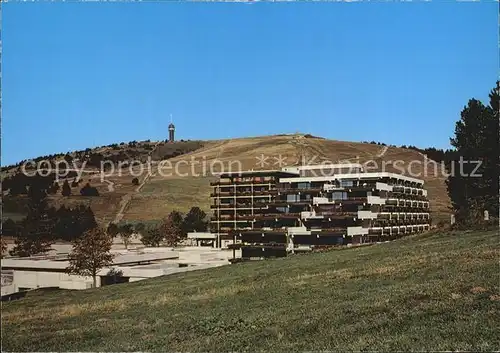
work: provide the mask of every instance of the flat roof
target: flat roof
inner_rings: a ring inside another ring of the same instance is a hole
[[[305,170],[326,169],[333,169],[354,168],[358,168],[362,169],[363,165],[359,163],[340,163],[338,164],[319,164],[313,165],[291,166],[285,167],[284,166],[283,171],[297,170]]]
[[[281,170],[246,170],[248,171],[225,172],[220,173],[216,174],[218,176],[222,178],[234,177],[249,176],[268,176],[287,177],[296,176],[300,174],[297,172],[289,172]]]
[[[56,260],[44,258],[5,258],[1,260],[1,265],[2,269],[21,269],[54,270],[63,270],[67,268],[69,264],[67,257]],[[129,254],[119,254],[114,257],[113,261],[113,265],[122,265],[156,261],[172,259],[178,259],[178,252],[170,251],[166,251],[161,253],[151,253]]]
[[[306,177],[288,177],[280,178],[280,183],[287,182],[296,182],[319,181],[327,181],[343,179],[359,179],[380,178],[384,177],[400,179],[403,180],[420,184],[424,184],[423,180],[406,176],[401,174],[385,172],[364,172],[360,173],[335,174],[330,176]]]
[[[215,240],[216,238],[216,234],[211,233],[207,232],[191,232],[187,233],[187,238],[190,239],[211,239]]]

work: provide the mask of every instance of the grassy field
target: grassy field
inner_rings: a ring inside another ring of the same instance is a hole
[[[385,351],[446,350],[490,351],[500,349],[498,330],[500,313],[498,263],[500,253],[497,231],[425,234],[383,244],[235,265],[83,291],[40,294],[2,305],[2,351],[272,351],[371,350]]]
[[[126,210],[124,220],[137,221],[160,220],[168,215],[171,211],[175,210],[186,213],[194,206],[199,207],[210,215],[210,204],[211,200],[209,196],[211,190],[210,185],[210,181],[216,179],[208,177],[185,177],[183,178],[155,179],[145,184],[140,193],[134,194],[132,200]]]

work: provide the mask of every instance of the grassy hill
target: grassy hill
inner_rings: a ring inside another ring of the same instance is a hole
[[[140,182],[144,184],[140,187],[132,185],[133,174],[138,168],[124,168],[113,175],[107,175],[103,181],[97,169],[87,168],[83,177],[84,183],[89,182],[98,189],[101,196],[88,198],[80,197],[79,190],[83,184],[73,188],[71,197],[67,198],[60,195],[51,196],[52,203],[72,205],[81,201],[91,206],[99,222],[103,223],[111,221],[120,213],[120,219],[127,221],[150,221],[159,220],[174,209],[186,212],[193,206],[199,206],[209,214],[210,197],[210,166],[215,165],[214,171],[220,171],[220,166],[213,161],[220,161],[226,170],[230,164],[233,170],[239,166],[242,170],[259,169],[279,169],[276,158],[282,158],[284,165],[297,165],[304,155],[306,163],[315,164],[327,161],[333,163],[345,161],[364,163],[371,160],[377,163],[377,168],[371,163],[372,171],[381,170],[384,162],[386,171],[397,172],[394,162],[400,160],[405,168],[414,160],[422,163],[412,165],[413,176],[423,178],[429,191],[430,204],[434,220],[448,220],[450,202],[446,191],[445,178],[435,172],[431,165],[428,169],[428,173],[424,173],[424,157],[415,150],[383,146],[375,144],[339,141],[313,137],[309,135],[293,134],[295,135],[279,135],[207,141],[190,141],[170,143],[158,142],[143,142],[132,146],[120,145],[92,150],[85,153],[99,152],[106,156],[120,154],[135,159],[145,160],[149,154],[154,161],[168,161],[174,166],[178,163],[179,167],[176,174],[175,169],[169,170],[162,174],[158,172],[157,164],[153,164],[152,175],[142,174],[138,177]],[[23,197],[10,200],[7,196],[4,200],[5,205],[12,205]],[[256,164],[261,156],[268,157],[265,165]],[[15,213],[14,208],[3,209],[10,214]]]
[[[500,316],[500,297],[498,289],[498,259],[500,254],[497,231],[424,234],[381,244],[222,267],[83,291],[32,294],[23,300],[2,304],[2,350],[11,351],[314,351],[328,350],[429,351],[475,350],[490,351],[499,349],[498,320]]]
[[[239,165],[242,170],[279,169],[275,158],[281,157],[287,165],[297,165],[304,155],[307,163],[314,164],[326,161],[332,163],[347,161],[354,163],[365,163],[373,160],[379,165],[371,171],[381,170],[384,162],[386,171],[397,172],[393,164],[399,160],[405,168],[413,161],[420,161],[422,164],[412,164],[412,170],[416,177],[424,179],[428,190],[431,208],[435,220],[448,220],[450,201],[446,191],[445,178],[434,170],[429,160],[426,174],[424,170],[424,157],[415,150],[382,146],[374,144],[339,141],[311,137],[307,138],[302,135],[276,135],[215,141],[195,151],[170,159],[171,164],[181,161],[185,161],[179,169],[179,173],[189,175],[184,177],[155,175],[148,181],[149,186],[134,194],[124,216],[124,220],[154,219],[175,209],[182,210],[188,209],[195,204],[208,212],[210,203],[210,176],[203,173],[201,161],[207,166],[214,165],[215,160],[222,162],[226,171],[231,162],[233,167]],[[269,157],[265,166],[259,165],[257,158],[263,155]],[[199,162],[193,169],[190,164],[192,160]],[[152,208],[144,208],[145,204]]]

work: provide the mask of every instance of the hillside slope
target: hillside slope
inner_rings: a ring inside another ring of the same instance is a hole
[[[383,244],[235,265],[83,291],[35,294],[24,299],[2,304],[2,349],[8,351],[269,351],[375,350],[379,351],[440,350],[492,351],[500,349],[500,338],[497,334],[500,311],[500,296],[498,290],[498,258],[500,254],[496,232],[467,232],[414,236]]]
[[[450,201],[446,191],[445,178],[440,172],[440,168],[435,171],[431,161],[425,161],[423,156],[414,150],[363,143],[339,141],[296,135],[278,135],[214,141],[197,150],[169,160],[173,167],[153,176],[139,194],[135,192],[123,218],[130,221],[158,219],[175,209],[185,212],[192,206],[198,206],[210,213],[210,181],[214,178],[203,172],[204,165],[208,172],[213,165],[213,171],[220,171],[222,166],[226,171],[238,168],[242,170],[275,169],[288,165],[297,165],[303,160],[308,164],[317,164],[323,162],[337,163],[341,162],[362,163],[372,161],[369,165],[371,171],[378,171],[399,172],[394,166],[404,167],[406,175],[424,179],[429,193],[430,204],[434,220],[449,219],[449,211]],[[176,174],[174,169],[177,164],[179,167]],[[424,166],[426,162],[428,164],[427,172]],[[262,164],[262,157],[266,158]]]
[[[51,203],[57,206],[64,204],[71,206],[82,202],[92,207],[99,223],[105,223],[118,219],[126,221],[158,221],[174,209],[186,213],[192,206],[198,206],[210,214],[210,181],[214,179],[211,173],[223,170],[277,169],[288,165],[296,165],[304,161],[308,164],[348,162],[355,163],[365,163],[371,160],[370,171],[382,170],[384,162],[386,171],[399,172],[393,167],[396,162],[407,170],[410,165],[412,174],[407,175],[424,179],[429,193],[430,205],[435,221],[449,219],[449,211],[450,201],[446,191],[445,177],[436,172],[429,161],[428,173],[424,173],[424,157],[415,150],[383,146],[375,144],[339,141],[313,137],[309,135],[293,134],[206,141],[188,141],[171,143],[157,142],[142,143],[132,149],[117,145],[125,151],[118,152],[112,148],[93,150],[87,153],[100,152],[107,156],[118,153],[145,161],[149,154],[154,162],[151,167],[151,176],[147,171],[147,166],[141,174],[139,167],[125,167],[112,173],[105,173],[102,179],[99,169],[88,167],[83,174],[83,182],[72,189],[72,196],[50,195]],[[87,181],[100,192],[100,197],[83,197],[79,195],[79,190]],[[21,207],[8,207],[4,211],[8,217],[17,219],[23,217],[15,211]],[[23,201],[23,196],[11,199],[4,196],[4,205],[14,205]],[[135,175],[143,186],[139,188],[131,183]],[[160,161],[168,163],[166,168],[159,172],[158,165]]]

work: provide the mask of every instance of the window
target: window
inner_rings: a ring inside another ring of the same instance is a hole
[[[290,195],[287,195],[287,202],[297,202],[295,201],[300,200],[300,195],[290,194],[292,195],[288,194]]]
[[[347,199],[347,192],[335,191],[337,192],[333,192],[332,195],[333,200],[343,200]]]
[[[298,189],[309,189],[310,187],[310,183],[306,182],[300,182],[302,183],[298,183],[297,186]]]
[[[276,209],[278,213],[288,213],[288,209],[289,211],[288,207],[277,207]]]
[[[352,187],[353,185],[353,181],[351,180],[341,180],[340,182],[340,186],[343,187]]]

